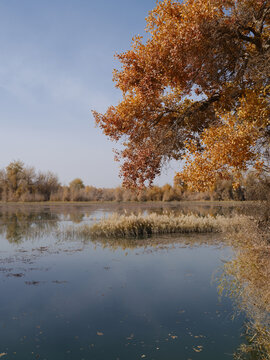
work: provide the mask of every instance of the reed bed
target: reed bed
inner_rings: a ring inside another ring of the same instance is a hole
[[[239,360],[248,359],[253,359],[270,360],[270,215],[270,203],[263,204],[258,219],[251,219],[244,221],[238,232],[233,231],[227,235],[227,240],[234,250],[234,255],[232,260],[225,263],[223,273],[219,280],[219,293],[224,293],[233,299],[239,311],[245,313],[246,321],[244,325],[244,334],[247,341],[240,346],[234,358]]]
[[[78,227],[74,230],[77,236],[80,236],[85,238],[89,237],[118,238],[143,238],[155,235],[182,233],[207,233],[220,232],[224,229],[231,228],[231,227],[235,228],[239,227],[243,220],[244,216],[237,216],[226,218],[223,216],[218,216],[214,217],[209,215],[204,217],[192,214],[188,215],[160,214],[153,213],[145,216],[141,214],[121,215],[115,213],[107,218],[103,218],[98,222],[92,225],[85,225]]]

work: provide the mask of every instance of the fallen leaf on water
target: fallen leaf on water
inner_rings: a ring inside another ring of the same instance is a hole
[[[203,350],[203,346],[197,346],[197,348],[195,347],[193,347],[193,350],[196,352],[201,352]]]
[[[178,313],[180,314],[185,313],[185,310],[179,310]]]

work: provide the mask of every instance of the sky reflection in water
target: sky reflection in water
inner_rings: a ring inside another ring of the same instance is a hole
[[[95,359],[99,360],[112,359],[168,359],[172,360],[187,359],[233,359],[232,355],[241,341],[240,337],[243,318],[239,317],[232,321],[233,310],[230,300],[225,298],[218,299],[216,284],[213,280],[218,269],[222,267],[222,260],[230,258],[231,249],[220,246],[216,235],[197,235],[192,237],[193,246],[184,245],[188,237],[173,237],[160,246],[152,247],[148,244],[131,248],[105,247],[100,243],[84,242],[79,239],[64,241],[54,236],[54,230],[72,222],[87,221],[101,215],[99,208],[85,216],[83,211],[73,211],[72,216],[51,210],[43,211],[16,211],[1,212],[0,265],[0,353],[8,353],[2,359],[45,359],[49,360],[74,359]]]

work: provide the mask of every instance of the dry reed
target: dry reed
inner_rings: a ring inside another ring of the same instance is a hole
[[[248,341],[240,346],[239,350],[235,355],[235,359],[255,359],[270,360],[270,221],[263,219],[244,222],[240,231],[230,233],[228,239],[235,251],[235,255],[233,259],[224,265],[224,272],[220,280],[219,287],[220,293],[225,292],[229,296],[233,298],[239,310],[245,313],[247,320],[245,327],[245,336]]]
[[[84,237],[127,238],[139,238],[148,237],[152,235],[156,235],[182,233],[203,233],[220,232],[222,229],[231,227],[236,228],[240,226],[244,218],[243,216],[236,216],[232,218],[226,218],[223,216],[218,216],[214,217],[209,215],[204,217],[192,214],[188,215],[183,215],[165,214],[161,215],[154,213],[145,216],[141,214],[121,215],[114,213],[110,217],[101,219],[101,221],[92,225],[84,225],[75,229],[74,230],[76,235]]]

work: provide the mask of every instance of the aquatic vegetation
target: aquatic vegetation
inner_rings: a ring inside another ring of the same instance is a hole
[[[149,237],[152,235],[171,234],[180,233],[205,233],[220,232],[224,229],[233,227],[234,229],[238,228],[245,217],[240,215],[233,217],[227,218],[223,216],[218,216],[214,217],[209,215],[204,217],[192,214],[186,215],[176,215],[171,213],[161,214],[152,213],[148,215],[139,214],[121,215],[114,213],[110,217],[101,219],[102,220],[92,225],[85,225],[72,229],[67,230],[66,234],[72,235],[72,232],[77,235],[87,238],[88,237],[123,238],[138,238]]]
[[[235,356],[238,359],[250,359],[250,358],[266,360],[270,360],[270,234],[269,223],[265,222],[262,229],[260,221],[247,221],[238,233],[232,232],[229,236],[231,243],[235,250],[235,255],[233,259],[225,264],[224,271],[219,283],[219,292],[224,292],[233,299],[239,311],[244,312],[248,320],[245,325],[245,331],[246,343],[242,344]]]

